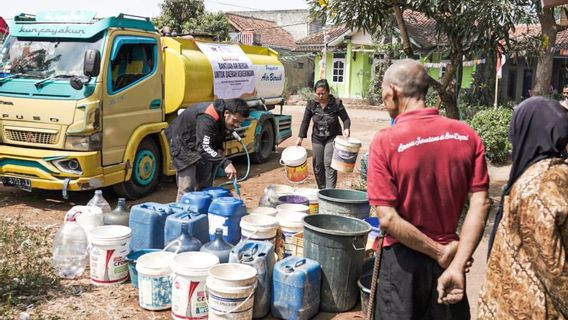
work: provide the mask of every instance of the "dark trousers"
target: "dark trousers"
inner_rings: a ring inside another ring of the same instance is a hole
[[[421,319],[438,320],[470,319],[470,311],[467,296],[460,302],[452,305],[438,304],[437,300],[438,296],[436,289],[437,281],[443,270],[434,260],[427,256],[411,249],[399,243],[384,248],[383,253],[379,278],[380,279],[376,298],[375,319],[384,320],[417,320]]]
[[[176,201],[179,202],[182,196],[186,193],[200,190],[206,187],[210,187],[215,177],[213,171],[213,164],[210,162],[201,160],[195,164],[177,172],[176,175],[176,179],[178,187],[178,192],[177,196]]]
[[[317,184],[319,189],[334,188],[336,187],[337,177],[337,171],[331,167],[331,163],[333,155],[334,144],[333,139],[329,139],[325,142],[321,142],[314,140],[312,141],[313,163],[314,174],[316,179]]]

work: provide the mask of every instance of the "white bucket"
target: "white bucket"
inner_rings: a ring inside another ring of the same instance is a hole
[[[137,260],[136,269],[138,273],[138,281],[139,303],[142,308],[149,310],[164,310],[171,308],[171,299],[172,291],[171,276],[172,272],[170,265],[175,255],[174,253],[165,251],[158,251],[149,253],[142,256]]]
[[[287,203],[285,204],[281,204],[276,207],[277,210],[279,214],[281,213],[296,212],[308,214],[310,210],[309,206],[304,205],[300,204],[291,204]]]
[[[292,255],[293,251],[292,245],[293,245],[292,239],[292,235],[303,231],[303,217],[307,215],[306,213],[296,212],[282,212],[284,213],[279,213],[276,217],[281,227],[282,231],[282,240],[284,244],[285,248],[284,256],[286,257]]]
[[[261,241],[269,241],[274,244],[278,228],[278,222],[275,217],[273,217],[266,215],[262,215],[250,214],[242,217],[240,222],[241,232],[241,240],[245,240],[249,239]]]
[[[308,174],[307,158],[308,154],[306,149],[300,146],[291,146],[284,149],[281,156],[280,164],[286,166],[286,172],[288,180],[292,182],[302,182],[307,178]]]
[[[131,238],[132,231],[129,227],[117,225],[111,225],[97,227],[90,232],[90,239],[92,240],[90,252],[90,282],[96,285],[110,285],[122,283],[128,279],[128,265],[126,258],[129,252],[129,245]]]
[[[278,211],[274,208],[270,207],[256,207],[258,208],[254,208],[249,211],[249,214],[254,215],[259,215],[276,216],[277,212]]]
[[[334,140],[334,150],[331,163],[332,168],[339,171],[348,173],[353,172],[358,154],[362,144],[360,140],[351,137],[347,138],[341,136],[337,136]]]
[[[315,188],[298,188],[295,192],[296,195],[300,195],[305,197],[308,198],[309,202],[309,213],[311,214],[315,214],[319,213],[319,204],[318,197],[319,189]]]
[[[254,299],[254,295],[257,279],[256,277],[257,273],[256,269],[251,266],[242,264],[229,263],[214,266],[209,269],[209,275],[206,282],[208,292],[209,312],[209,319],[233,319],[244,320],[252,319]]]
[[[74,218],[77,223],[81,226],[88,238],[89,245],[91,242],[90,235],[90,231],[99,226],[103,226],[103,216],[102,209],[97,207],[85,206],[73,206],[65,215],[65,221],[69,218]]]
[[[172,318],[181,320],[194,319],[208,319],[208,309],[206,294],[207,294],[205,282],[208,275],[208,270],[213,266],[219,264],[219,258],[211,253],[201,252],[186,252],[178,255],[173,259],[172,268],[174,275],[172,286]]]
[[[270,187],[274,188],[274,189],[278,195],[278,196],[285,195],[293,194],[294,193],[294,189],[292,186],[281,184],[270,184],[264,191],[266,194],[268,187]]]

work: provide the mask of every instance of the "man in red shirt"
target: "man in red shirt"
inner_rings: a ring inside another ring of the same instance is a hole
[[[439,116],[437,108],[426,108],[425,98],[428,88],[428,76],[424,67],[414,60],[406,59],[393,64],[385,73],[382,88],[383,101],[390,115],[397,122],[394,126],[381,130],[375,137],[370,147],[367,184],[370,204],[376,208],[382,230],[386,232],[375,314],[377,319],[470,319],[468,300],[465,296],[465,275],[466,263],[471,257],[481,238],[489,207],[488,192],[489,180],[482,141],[476,132],[463,122]],[[438,279],[446,268],[458,276],[444,284],[439,298],[436,290]],[[471,193],[470,204],[459,239],[455,231],[467,196]],[[449,293],[454,300],[447,300]]]

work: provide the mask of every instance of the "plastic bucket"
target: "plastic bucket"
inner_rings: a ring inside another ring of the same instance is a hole
[[[287,257],[293,254],[293,241],[292,236],[297,233],[303,231],[303,219],[307,214],[304,212],[281,212],[276,217],[281,227],[282,233],[282,241],[285,247],[284,256]]]
[[[367,235],[371,230],[369,224],[359,219],[344,216],[319,214],[317,215],[309,215],[304,217],[304,246],[303,251],[304,257],[320,262],[322,270],[321,299],[320,310],[328,312],[341,312],[349,310],[355,306],[359,297],[357,282],[361,273],[361,269],[365,255],[365,246]]]
[[[208,270],[213,266],[219,264],[219,258],[211,253],[201,252],[188,252],[179,254],[175,257],[172,263],[172,269],[174,273],[172,284],[172,318],[181,320],[188,319],[208,319],[208,308],[206,296],[206,287],[205,282],[208,275]]]
[[[357,283],[360,292],[361,302],[361,309],[364,316],[366,316],[367,312],[367,308],[370,295],[370,291],[372,280],[372,275],[374,267],[375,257],[370,257],[364,261],[362,268],[361,275]]]
[[[265,241],[269,241],[274,244],[278,228],[278,222],[276,218],[266,215],[247,215],[242,217],[240,222],[241,232],[241,241],[249,239],[254,240]]]
[[[89,234],[91,239],[90,260],[90,282],[96,285],[110,285],[122,283],[128,279],[128,265],[126,258],[130,251],[129,247],[132,231],[129,227],[117,225],[111,225],[94,228]]]
[[[367,249],[371,249],[375,250],[376,249],[374,245],[375,241],[379,234],[379,219],[376,217],[368,217],[370,218],[365,218],[364,220],[371,225],[371,232],[369,233],[367,242],[366,247]]]
[[[334,140],[334,150],[331,165],[332,168],[339,171],[348,173],[353,172],[357,157],[362,144],[360,140],[351,137],[347,138],[341,136],[337,136]]]
[[[272,184],[265,188],[264,192],[266,193],[268,189],[268,187],[270,187],[274,188],[274,189],[278,195],[278,196],[292,194],[294,193],[294,188],[290,186],[282,184]]]
[[[171,308],[171,292],[172,288],[171,281],[171,276],[172,272],[170,265],[176,253],[164,251],[159,251],[146,254],[139,258],[136,265],[136,269],[138,273],[139,297],[139,303],[142,308],[149,310],[164,310]]]
[[[279,214],[281,213],[296,212],[308,214],[309,212],[309,206],[302,204],[281,204],[276,207],[276,208]]]
[[[126,259],[128,263],[128,267],[130,279],[131,283],[134,288],[138,288],[138,273],[136,269],[137,259],[144,255],[148,253],[162,251],[159,249],[141,249],[143,250],[138,250],[130,252],[127,256]]]
[[[368,200],[368,196],[366,192],[346,189],[324,189],[319,191],[318,195],[319,203],[319,213],[324,214],[329,214],[342,215],[354,217],[361,219],[368,218],[370,211],[370,206]]]
[[[297,195],[291,194],[293,195],[287,195],[279,196],[278,200],[280,204],[301,204],[307,206],[309,206],[309,200],[306,196]]]
[[[305,197],[308,199],[309,203],[309,213],[311,214],[315,214],[319,213],[319,204],[318,197],[319,189],[313,188],[298,188],[295,192],[296,195],[300,195]]]
[[[254,215],[258,215],[277,216],[275,215],[279,212],[274,208],[270,207],[256,207],[258,208],[254,208],[249,211],[249,214]]]
[[[256,269],[248,265],[228,263],[230,264],[222,264],[211,267],[206,282],[208,294],[209,310],[209,319],[252,319],[254,299],[254,295],[257,279],[256,277],[257,273]]]
[[[286,166],[286,175],[289,181],[294,182],[301,182],[305,180],[308,176],[307,156],[308,156],[306,149],[300,146],[291,146],[284,149],[281,156],[280,164]]]

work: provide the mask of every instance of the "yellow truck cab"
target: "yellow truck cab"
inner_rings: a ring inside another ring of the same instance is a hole
[[[284,70],[276,52],[268,48],[160,36],[149,19],[125,15],[100,19],[90,12],[48,12],[35,15],[17,15],[10,25],[10,35],[0,50],[0,180],[4,185],[17,187],[29,191],[35,189],[62,190],[64,197],[70,191],[91,190],[112,185],[119,194],[131,199],[142,197],[154,190],[161,175],[175,175],[164,130],[182,109],[189,108],[195,103],[212,102],[216,98],[244,98],[251,108],[251,115],[238,130],[254,162],[264,162],[269,158],[276,145],[291,136],[291,116],[282,115]],[[226,155],[238,155],[244,152],[241,144],[228,135],[225,145]],[[280,115],[271,112],[275,105],[280,105]]]

